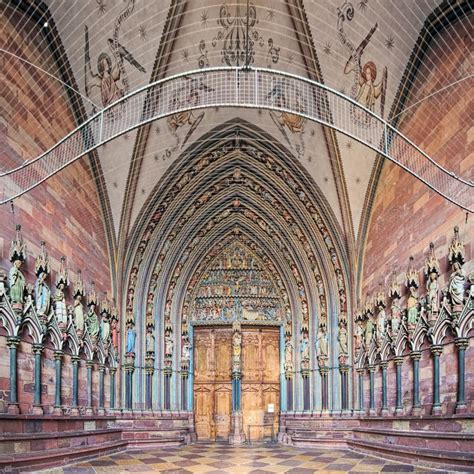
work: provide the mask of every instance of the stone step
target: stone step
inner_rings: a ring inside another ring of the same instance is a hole
[[[27,453],[20,453],[0,456],[0,472],[10,472],[14,473],[21,469],[21,472],[36,472],[37,470],[54,466],[65,465],[77,460],[81,460],[93,457],[103,456],[123,450],[127,448],[127,442],[122,440],[116,440],[94,445],[82,445],[57,449],[44,449],[40,451],[34,451]]]
[[[444,469],[457,470],[472,472],[474,471],[474,453],[449,450],[436,449],[389,443],[385,442],[380,442],[367,439],[355,437],[347,440],[348,447],[357,451],[374,455],[379,455],[391,459],[399,461],[439,468],[441,463]],[[428,439],[432,442],[436,437]]]

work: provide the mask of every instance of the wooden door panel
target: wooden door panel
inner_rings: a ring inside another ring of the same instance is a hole
[[[279,328],[243,328],[243,351],[242,405],[244,433],[254,441],[271,435],[271,426],[251,426],[273,423],[275,434],[278,428],[279,398],[279,370],[280,366],[279,355]],[[273,404],[274,414],[267,414],[268,404]]]
[[[231,427],[232,393],[231,384],[221,384],[216,386],[214,394],[215,397],[214,402],[214,414],[215,436],[217,440],[227,440],[229,436]]]
[[[213,391],[205,387],[199,386],[195,387],[194,398],[195,422],[195,428],[198,439],[204,439],[209,440],[213,438],[213,424],[212,420],[213,404]]]

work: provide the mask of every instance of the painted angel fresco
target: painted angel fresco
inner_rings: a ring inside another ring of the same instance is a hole
[[[205,112],[201,112],[196,115],[193,110],[185,110],[170,116],[167,120],[167,124],[170,131],[176,140],[173,150],[184,146],[204,117]],[[170,100],[169,106],[171,110],[181,108],[194,107],[199,105],[202,93],[208,93],[214,91],[214,89],[206,85],[202,78],[197,79],[190,77],[185,77],[183,85],[175,91]],[[189,127],[185,136],[181,142],[177,132],[181,127]]]
[[[129,84],[127,72],[124,65],[124,59],[142,73],[146,73],[145,69],[122,44],[119,43],[118,39],[120,27],[125,20],[133,11],[135,0],[128,0],[126,6],[119,15],[115,22],[112,37],[107,40],[110,51],[100,53],[97,60],[97,68],[95,73],[92,68],[90,55],[89,36],[88,27],[84,26],[85,32],[85,45],[84,49],[85,61],[84,69],[85,77],[85,87],[86,95],[90,96],[93,88],[97,87],[100,91],[102,105],[105,107],[116,101],[129,93]]]
[[[356,48],[347,37],[344,28],[344,22],[353,20],[354,10],[352,4],[346,1],[338,11],[338,27],[339,37],[343,45],[350,53],[344,69],[344,74],[353,76],[353,84],[351,90],[351,97],[363,106],[373,112],[379,113],[383,117],[384,117],[388,71],[385,66],[380,73],[374,61],[364,61],[363,58],[365,50],[371,39],[378,27],[377,23],[373,26],[361,43]],[[355,106],[351,111],[352,116],[355,121],[361,125],[369,125],[366,114]],[[377,110],[376,103],[380,103],[380,109]]]
[[[299,115],[284,111],[278,112],[272,110],[269,113],[272,119],[283,135],[290,147],[295,149],[296,153],[301,158],[304,154],[304,141],[303,139],[304,127],[306,119]],[[285,109],[295,110],[304,113],[305,111],[304,99],[298,88],[290,90],[289,83],[284,79],[280,79],[275,82],[272,88],[268,93],[266,97],[267,101],[271,103],[272,106]],[[293,135],[299,135],[299,144],[293,145],[287,130]]]

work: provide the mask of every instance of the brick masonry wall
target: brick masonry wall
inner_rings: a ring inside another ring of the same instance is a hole
[[[27,263],[21,267],[27,282],[35,283],[34,262],[40,248],[40,241],[44,240],[50,257],[52,272],[48,280],[52,293],[61,255],[66,256],[71,284],[66,294],[67,303],[72,303],[72,283],[76,280],[77,270],[81,269],[86,288],[94,280],[100,299],[103,292],[110,292],[111,278],[107,248],[99,198],[88,159],[83,158],[24,196],[15,200],[13,215],[10,206],[0,206],[0,268],[8,270],[11,265],[9,261],[10,243],[14,235],[16,222],[22,225],[22,233],[27,245]],[[48,149],[76,126],[65,91],[59,83],[48,78],[37,70],[3,54],[0,66],[5,75],[4,93],[1,100],[0,139],[0,167],[6,170],[36,157]],[[6,49],[30,61],[54,75],[59,76],[56,65],[49,61],[49,52],[41,34],[35,24],[23,25],[20,31],[15,30],[15,14],[8,20],[11,12],[8,7],[0,22],[5,36]],[[28,412],[33,396],[33,360],[30,343],[22,342],[19,348],[18,359],[19,398],[24,412]],[[54,401],[54,360],[52,350],[46,349],[43,355],[43,397],[46,404],[52,405]],[[0,400],[5,398],[8,385],[8,350],[5,338],[0,335]],[[67,355],[64,360],[63,395],[66,401],[72,388],[70,360]],[[82,382],[80,392],[81,403],[85,405],[85,369],[81,364],[80,375]],[[98,371],[94,383],[98,384]],[[98,391],[94,386],[94,392],[98,397]]]
[[[471,215],[466,225],[464,212],[433,192],[410,175],[390,162],[386,162],[382,171],[375,198],[367,234],[363,265],[361,295],[363,301],[367,292],[374,296],[381,281],[387,289],[393,269],[397,271],[401,283],[408,264],[410,254],[414,256],[415,268],[419,268],[420,284],[420,294],[425,294],[425,278],[422,272],[430,241],[434,242],[442,273],[439,279],[441,289],[447,285],[451,269],[448,264],[447,255],[455,224],[459,226],[466,253],[465,274],[474,270],[472,240],[474,233],[474,219]],[[474,128],[472,119],[474,83],[466,81],[414,107],[404,117],[399,129],[443,166],[466,178],[474,179]],[[430,45],[408,100],[406,107],[473,72],[469,57],[472,50],[472,41],[467,34],[462,35],[463,25],[456,24],[456,35],[451,27],[442,32],[439,41]],[[456,399],[457,369],[457,355],[455,345],[447,339],[441,359],[441,399],[444,403],[443,411],[452,413]],[[427,346],[420,363],[420,393],[425,414],[429,412],[432,399],[432,359]],[[407,410],[411,408],[412,363],[408,356],[403,365],[403,392]],[[466,399],[471,402],[473,395],[474,364],[471,360],[473,350],[472,343],[466,354]],[[395,403],[395,374],[393,364],[389,365],[389,404],[393,407]],[[369,396],[367,381],[364,391],[367,401]]]

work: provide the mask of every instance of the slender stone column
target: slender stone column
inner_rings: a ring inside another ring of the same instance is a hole
[[[321,377],[321,394],[322,410],[322,414],[327,414],[328,412],[328,374],[329,370],[326,366],[321,366],[319,370]]]
[[[399,356],[395,357],[394,361],[396,368],[396,406],[395,415],[402,415],[403,413],[402,385],[402,371],[403,357]]]
[[[151,411],[152,409],[152,394],[154,367],[154,357],[150,356],[145,357],[145,376],[146,380],[145,395],[145,409]]]
[[[409,354],[413,362],[413,400],[412,415],[417,416],[421,414],[420,389],[420,384],[419,377],[420,367],[421,351],[413,351]]]
[[[293,411],[293,381],[292,374],[287,374],[286,378],[287,396],[287,411]]]
[[[302,371],[303,385],[303,410],[305,411],[309,411],[310,409],[310,387],[309,370],[308,372],[304,371],[303,373]]]
[[[182,379],[181,390],[181,396],[182,394],[181,401],[181,408],[183,411],[187,411],[188,407],[187,397],[188,387],[188,375],[189,375],[187,371],[182,371],[181,374]]]
[[[172,372],[170,368],[165,368],[164,371],[164,409],[166,410],[170,410],[171,408],[171,392],[170,394],[171,386],[171,380]]]
[[[376,415],[375,404],[375,365],[370,365],[369,368],[369,414],[372,415]]]
[[[87,400],[86,415],[91,416],[94,414],[92,405],[93,401],[93,377],[92,372],[94,365],[94,361],[90,360],[86,362],[87,374]]]
[[[385,361],[381,363],[382,375],[382,413],[381,411],[382,416],[387,416],[389,413],[388,405],[387,388],[387,372],[388,362]]]
[[[55,366],[55,399],[53,413],[55,415],[63,415],[61,396],[61,385],[62,367],[62,363],[63,351],[58,350],[54,352]]]
[[[348,374],[349,368],[347,365],[343,365],[338,369],[340,370],[341,378],[341,406],[342,412],[343,414],[347,414],[348,410]]]
[[[44,344],[33,344],[34,364],[34,391],[33,414],[39,415],[44,413],[41,400],[41,355],[44,348]]]
[[[115,409],[115,380],[116,368],[111,368],[109,369],[110,379],[110,409],[113,410]]]
[[[442,410],[440,400],[440,356],[442,353],[444,347],[436,345],[431,347],[431,352],[433,356],[433,398],[432,415],[440,415]]]
[[[467,338],[457,338],[455,341],[458,353],[458,377],[457,394],[456,413],[467,413],[467,406],[465,400],[465,352],[468,346],[469,346],[469,342]]]
[[[105,381],[105,365],[100,363],[99,368],[99,394],[98,411],[98,415],[105,415],[105,387],[104,389]]]
[[[18,400],[17,363],[17,348],[20,342],[20,338],[17,336],[11,336],[7,338],[7,346],[9,347],[10,357],[10,396],[8,406],[8,413],[11,414],[17,415],[20,413]]]
[[[79,416],[78,399],[78,372],[80,357],[76,355],[71,356],[72,368],[72,384],[73,382],[72,391],[72,399],[71,416]]]
[[[363,368],[359,368],[355,371],[357,371],[358,377],[358,409],[361,416],[364,412],[364,406],[363,377],[364,370]]]

